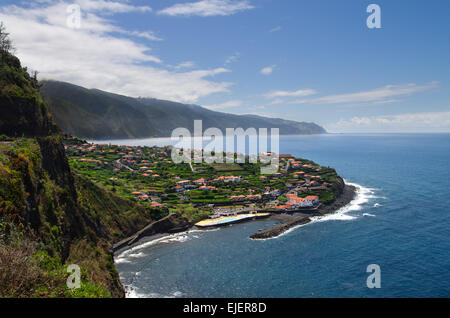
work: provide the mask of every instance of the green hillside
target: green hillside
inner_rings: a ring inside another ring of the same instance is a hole
[[[174,128],[183,127],[193,130],[194,120],[203,120],[203,128],[216,127],[225,131],[225,128],[280,128],[280,134],[321,134],[326,132],[323,128],[313,123],[299,122],[248,115],[235,115],[212,111],[196,105],[189,105],[156,99],[142,98],[137,99],[93,89],[87,89],[67,83],[51,81],[43,81],[41,90],[53,114],[56,123],[66,132],[78,137],[92,139],[164,137],[170,137]]]
[[[0,58],[0,156],[0,297],[124,297],[124,291],[113,263],[111,245],[136,232],[163,215],[159,210],[145,208],[135,202],[118,197],[94,184],[86,178],[76,175],[71,171],[65,152],[60,130],[53,122],[49,111],[39,92],[37,81],[27,73],[15,56],[2,51]],[[82,284],[80,289],[69,289],[65,286],[68,275],[66,270],[69,263],[81,266]]]

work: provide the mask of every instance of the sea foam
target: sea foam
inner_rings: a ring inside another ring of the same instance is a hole
[[[365,204],[366,204],[372,199],[377,197],[374,194],[378,189],[369,188],[355,183],[346,182],[346,184],[356,187],[356,197],[347,205],[343,207],[337,211],[333,213],[322,216],[312,217],[311,219],[312,223],[316,222],[337,221],[349,221],[354,220],[358,217],[355,215],[349,214],[349,212],[359,211],[363,209]]]
[[[352,183],[346,181],[346,184],[356,187],[356,197],[348,204],[337,211],[333,213],[322,216],[311,217],[311,222],[305,224],[301,224],[293,227],[287,230],[281,234],[275,237],[264,239],[259,239],[254,241],[263,241],[275,239],[282,237],[298,229],[309,225],[314,223],[330,221],[349,221],[357,219],[358,216],[354,215],[350,215],[347,213],[354,211],[358,211],[362,210],[364,205],[368,203],[370,199],[379,198],[373,194],[375,191],[379,191],[380,189],[369,188],[358,184]]]
[[[179,291],[175,291],[169,294],[170,295],[165,295],[158,293],[153,292],[149,293],[142,292],[135,287],[131,285],[127,286],[125,286],[126,291],[125,293],[125,297],[128,298],[180,298],[184,296],[184,294],[183,293]]]
[[[147,256],[143,250],[151,246],[159,244],[180,243],[188,241],[192,239],[198,239],[200,235],[191,235],[194,233],[201,232],[205,232],[201,230],[191,230],[183,232],[167,235],[140,244],[132,247],[122,252],[118,255],[116,255],[114,260],[116,264],[127,263],[132,263],[133,259],[140,258]]]

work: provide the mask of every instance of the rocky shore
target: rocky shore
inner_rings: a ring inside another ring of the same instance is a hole
[[[356,187],[348,185],[344,185],[341,193],[339,196],[332,204],[319,208],[317,212],[311,214],[305,215],[307,214],[287,215],[277,216],[278,219],[283,219],[285,222],[269,229],[258,232],[249,237],[256,240],[261,239],[267,239],[276,237],[282,234],[291,228],[300,225],[306,224],[311,222],[311,216],[320,216],[332,213],[347,205],[355,198],[356,194]]]

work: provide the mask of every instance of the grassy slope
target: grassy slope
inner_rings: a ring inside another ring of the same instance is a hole
[[[49,176],[49,172],[43,168],[41,147],[34,138],[20,138],[12,141],[0,143],[0,260],[5,257],[5,262],[0,262],[0,277],[3,276],[0,292],[0,296],[74,296],[65,287],[65,264],[78,264],[83,270],[85,287],[92,291],[77,291],[78,295],[89,296],[122,296],[122,290],[113,263],[109,245],[138,231],[151,222],[150,212],[134,202],[117,197],[79,176],[75,176],[75,187],[76,195],[74,200],[68,188],[60,185]],[[10,272],[14,262],[22,263],[25,259],[23,249],[29,257],[29,266],[39,268],[41,280],[34,281],[29,276]],[[15,250],[18,255],[6,263],[7,255],[13,255]],[[46,283],[47,275],[60,277]],[[22,285],[25,289],[14,290],[14,285]],[[53,264],[50,268],[47,263]]]
[[[36,83],[21,66],[18,59],[10,55],[0,61],[0,110],[2,114],[0,127],[0,179],[0,297],[123,297],[123,290],[113,263],[111,244],[135,232],[151,222],[150,212],[133,202],[119,198],[72,173],[68,164],[59,130],[53,123],[49,112],[40,94]],[[78,264],[82,271],[82,289],[70,290],[66,287],[67,272],[66,268],[68,264]]]

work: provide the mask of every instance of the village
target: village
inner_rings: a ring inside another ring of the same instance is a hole
[[[261,213],[275,214],[301,212],[306,213],[315,211],[320,205],[329,203],[335,199],[334,182],[337,176],[334,169],[320,166],[311,161],[297,158],[289,154],[279,155],[279,171],[271,175],[260,175],[261,163],[253,164],[247,162],[242,164],[232,163],[215,164],[198,163],[202,151],[192,150],[193,163],[174,164],[170,156],[173,147],[137,147],[87,143],[74,138],[67,138],[65,145],[71,167],[81,173],[100,186],[124,198],[137,201],[151,209],[163,210],[165,213],[174,212],[188,217],[192,222],[242,214]],[[239,156],[240,154],[223,153],[227,156]]]

